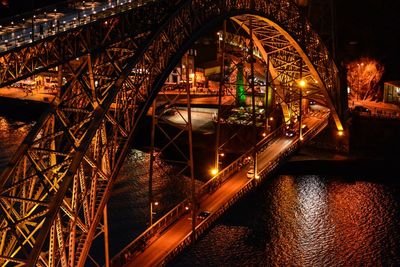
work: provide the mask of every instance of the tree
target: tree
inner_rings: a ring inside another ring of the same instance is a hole
[[[350,88],[350,92],[349,99],[354,100],[365,100],[373,98],[378,92],[379,87],[378,84],[384,72],[384,66],[380,64],[377,60],[366,57],[364,57],[357,60],[351,62],[346,65],[347,73],[347,81]]]

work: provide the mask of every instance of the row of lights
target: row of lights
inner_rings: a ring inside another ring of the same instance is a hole
[[[126,4],[127,3],[131,3],[132,1],[133,0],[130,0],[126,1],[121,1],[120,5]],[[9,43],[7,42],[12,41],[12,38],[11,38],[4,40],[5,43]],[[109,3],[109,5],[111,8],[115,8],[115,6],[111,3]],[[92,13],[92,14],[96,14],[97,13],[94,9]],[[104,11],[108,8],[103,7],[102,10],[103,11]],[[14,21],[11,22],[12,28],[14,25]],[[87,14],[84,14],[83,17],[87,18]],[[72,19],[75,21],[78,19],[75,17]],[[58,12],[57,11],[57,9],[54,9],[54,13]],[[0,29],[4,28],[3,27],[3,25],[0,25]],[[17,39],[18,39],[22,36],[17,36],[16,40]],[[64,24],[66,24],[66,21],[61,22]],[[33,15],[33,18],[36,18],[36,15]],[[25,20],[23,17],[22,21],[25,22]],[[53,24],[52,26],[54,27],[57,26]],[[45,15],[48,15],[46,14],[48,13],[44,12]],[[84,0],[83,3],[85,3]],[[29,33],[32,34],[32,32]],[[32,41],[31,39],[30,42]]]

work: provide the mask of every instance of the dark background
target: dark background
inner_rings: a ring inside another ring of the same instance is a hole
[[[337,54],[340,59],[346,61],[358,58],[362,56],[370,56],[380,61],[385,66],[385,72],[382,80],[386,81],[391,80],[400,80],[400,0],[334,0],[336,3],[336,17],[338,45]]]
[[[336,10],[337,62],[347,62],[365,55],[379,60],[385,66],[385,72],[382,81],[395,80],[400,80],[400,54],[398,50],[400,49],[400,0],[333,0]],[[16,14],[29,11],[32,7],[37,8],[59,2],[61,0],[0,0],[0,19]]]

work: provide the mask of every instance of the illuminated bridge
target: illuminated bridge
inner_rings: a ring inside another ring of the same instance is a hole
[[[219,26],[219,84],[216,103],[220,105],[216,117],[215,174],[203,190],[208,190],[213,181],[227,180],[227,171],[219,173],[220,151],[224,141],[222,137],[225,106],[221,105],[222,93],[235,99],[230,105],[237,107],[249,106],[250,119],[254,134],[251,147],[237,159],[253,158],[252,167],[263,176],[303,143],[314,136],[327,125],[327,120],[333,123],[339,132],[343,130],[338,113],[341,109],[338,71],[327,50],[295,4],[288,0],[201,0],[161,1],[118,1],[115,5],[100,4],[101,8],[77,19],[74,15],[60,28],[45,28],[51,26],[29,25],[32,29],[43,29],[43,34],[13,37],[11,32],[6,35],[14,40],[12,45],[6,45],[4,38],[0,43],[0,88],[10,86],[21,80],[50,71],[58,74],[58,95],[25,139],[0,177],[0,261],[3,266],[86,266],[93,240],[100,236],[107,240],[107,205],[112,187],[131,146],[142,127],[144,116],[152,117],[149,173],[149,205],[151,218],[153,202],[151,183],[156,159],[168,146],[176,149],[181,168],[176,175],[186,174],[192,180],[191,195],[168,214],[169,219],[154,224],[155,226],[176,221],[189,206],[193,214],[192,232],[196,226],[196,203],[203,193],[195,188],[193,152],[190,73],[182,67],[181,78],[186,98],[186,114],[182,116],[184,123],[175,137],[166,133],[168,142],[155,154],[157,141],[154,133],[159,117],[156,111],[169,75],[181,61],[188,67],[191,48],[202,36]],[[296,131],[296,137],[273,153],[270,159],[257,166],[258,156],[276,141],[283,140],[288,128]],[[325,109],[324,115],[317,120],[307,120],[307,104],[313,100]],[[237,160],[229,164],[229,176],[242,173]],[[282,123],[268,129],[268,121],[280,116]],[[161,230],[152,227],[146,234],[146,242]],[[183,136],[189,140],[182,149],[174,142]],[[256,82],[257,73],[264,73],[263,81]],[[262,105],[256,104],[256,95],[263,96]],[[264,106],[265,113],[256,114],[256,109]],[[106,265],[111,262],[105,245]],[[169,99],[168,107],[174,107],[174,99]],[[176,243],[177,247],[187,243],[187,239]],[[23,33],[23,27],[14,29],[17,34]],[[265,138],[258,138],[260,132],[265,131]]]

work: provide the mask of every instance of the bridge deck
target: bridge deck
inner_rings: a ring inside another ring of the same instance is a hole
[[[171,252],[175,250],[181,244],[190,237],[192,224],[191,219],[191,213],[185,215],[178,219],[175,223],[162,233],[141,252],[132,256],[128,254],[123,255],[123,261],[128,262],[123,266],[158,266],[164,263],[165,258],[169,257]],[[253,180],[246,177],[246,173],[249,167],[246,165],[236,173],[216,190],[209,194],[204,196],[200,201],[200,206],[199,211],[210,211],[211,215],[224,208],[238,193],[255,184]],[[271,163],[277,161],[282,153],[289,150],[298,140],[298,136],[293,138],[281,137],[275,138],[266,149],[257,155],[258,169],[260,173],[264,170],[270,167]],[[308,117],[303,122],[309,126],[310,131],[321,125],[323,118],[315,117]],[[197,221],[196,231],[199,227],[199,225],[205,223],[205,221]]]

